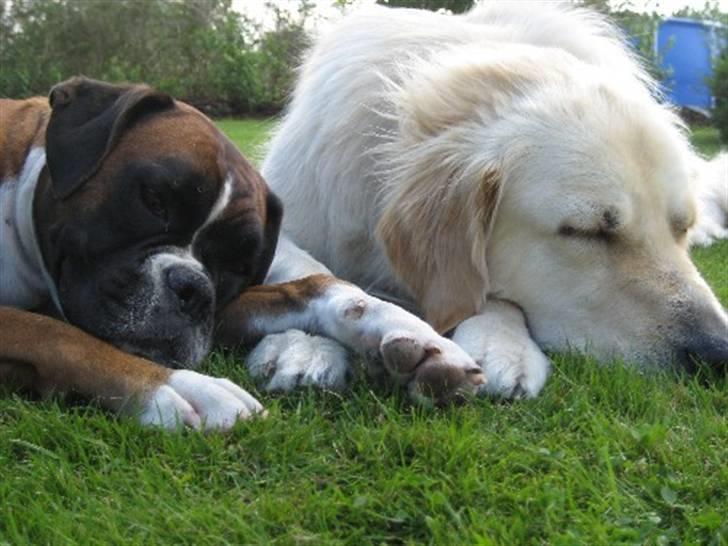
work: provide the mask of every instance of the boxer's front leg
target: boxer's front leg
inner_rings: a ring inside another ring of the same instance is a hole
[[[0,383],[20,386],[46,394],[56,391],[73,392],[98,401],[102,406],[119,413],[136,414],[142,423],[172,428],[181,423],[194,428],[214,429],[231,427],[238,419],[243,419],[262,411],[261,405],[250,395],[226,379],[213,378],[188,370],[171,370],[144,359],[125,353],[70,325],[48,317],[7,307],[0,308]]]
[[[371,296],[355,286],[327,275],[314,275],[282,284],[253,287],[242,294],[219,314],[216,341],[224,345],[233,346],[252,343],[267,335],[294,329],[329,337],[362,354],[380,358],[389,374],[400,384],[407,384],[410,392],[416,399],[443,403],[461,395],[477,392],[485,382],[481,369],[466,352],[451,341],[440,336],[426,323],[400,308]]]

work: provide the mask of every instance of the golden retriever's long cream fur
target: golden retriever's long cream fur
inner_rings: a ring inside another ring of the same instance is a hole
[[[379,6],[354,13],[318,42],[302,68],[293,100],[272,142],[263,167],[264,176],[286,205],[284,228],[290,240],[284,243],[276,263],[289,261],[292,276],[322,268],[303,249],[340,276],[418,309],[440,332],[455,328],[453,337],[484,367],[491,393],[507,396],[536,395],[548,375],[548,361],[541,349],[580,349],[605,361],[617,357],[647,365],[688,362],[694,357],[717,363],[728,360],[727,315],[688,257],[686,232],[695,222],[697,207],[690,176],[694,157],[679,119],[656,100],[656,86],[630,54],[617,30],[593,12],[545,2],[483,3],[462,17]]]
[[[697,195],[698,217],[696,224],[689,232],[689,241],[691,245],[708,246],[719,240],[728,238],[728,152],[722,152],[709,161],[696,157],[694,162],[693,181]]]

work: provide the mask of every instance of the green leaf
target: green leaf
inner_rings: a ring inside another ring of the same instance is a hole
[[[669,505],[675,505],[677,498],[677,493],[672,489],[668,486],[663,486],[660,491],[662,499]]]

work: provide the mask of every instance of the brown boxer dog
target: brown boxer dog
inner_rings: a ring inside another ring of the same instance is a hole
[[[459,348],[401,309],[372,298],[353,286],[324,275],[271,286],[261,286],[273,259],[282,215],[281,203],[268,189],[262,178],[212,122],[193,108],[145,85],[112,85],[80,77],[63,82],[51,90],[49,99],[0,100],[0,383],[43,392],[74,391],[120,413],[135,413],[143,423],[172,427],[181,423],[197,428],[228,428],[238,420],[260,413],[263,408],[252,396],[227,380],[190,371],[207,355],[214,341],[233,346],[294,327],[329,336],[356,350],[379,357],[387,370],[416,396],[442,401],[477,389],[484,381],[479,367]]]

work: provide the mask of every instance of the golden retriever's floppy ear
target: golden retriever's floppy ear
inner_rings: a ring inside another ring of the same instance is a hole
[[[439,332],[447,331],[468,317],[477,313],[484,302],[488,287],[486,259],[486,245],[500,197],[501,183],[498,171],[489,169],[478,173],[446,172],[446,167],[441,167],[441,172],[421,172],[421,177],[390,200],[379,221],[377,233],[397,274],[414,295],[423,311],[426,319]]]
[[[377,228],[377,235],[401,281],[411,290],[429,322],[440,332],[446,331],[480,310],[489,287],[486,260],[486,246],[501,196],[503,181],[503,150],[497,148],[501,138],[495,129],[525,88],[544,80],[542,65],[553,52],[542,55],[532,48],[516,48],[512,51],[501,51],[475,46],[471,49],[459,47],[410,66],[404,63],[399,80],[387,80],[389,111],[383,114],[397,124],[392,138],[375,151],[381,154],[383,187],[381,195],[382,211]]]

